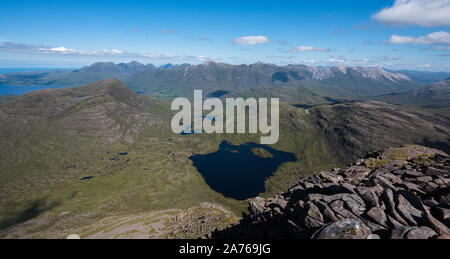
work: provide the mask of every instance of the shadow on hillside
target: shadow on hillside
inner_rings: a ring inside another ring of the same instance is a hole
[[[423,143],[418,143],[421,145],[432,148],[437,149],[443,151],[448,154],[450,154],[450,139],[447,139],[447,141],[432,141],[427,138],[426,138],[421,142]]]
[[[37,217],[43,213],[51,210],[61,204],[58,202],[48,202],[46,198],[41,198],[31,202],[27,202],[26,209],[18,212],[15,208],[10,211],[6,211],[5,215],[9,215],[4,218],[4,219],[0,221],[0,230],[3,230],[14,225],[20,224]],[[20,203],[16,205],[21,205]]]

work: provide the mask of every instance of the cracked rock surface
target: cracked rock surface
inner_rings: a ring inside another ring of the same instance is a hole
[[[362,239],[450,239],[450,156],[440,151],[420,146],[410,145],[399,148],[393,148],[371,154],[346,168],[320,172],[308,178],[302,179],[286,192],[269,199],[257,198],[249,202],[250,214],[245,216],[240,223],[224,231],[213,233],[213,238],[230,238],[251,239],[270,238]]]

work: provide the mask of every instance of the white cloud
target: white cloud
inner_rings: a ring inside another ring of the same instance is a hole
[[[327,61],[329,63],[346,63],[346,60],[340,59],[332,58]]]
[[[413,37],[406,36],[392,35],[390,41],[389,39],[389,43],[394,44],[404,44],[413,43],[415,40],[415,38]]]
[[[120,50],[115,49],[107,50],[109,49],[105,49],[101,52],[108,55],[122,55],[124,52]]]
[[[331,50],[324,48],[317,48],[310,46],[298,46],[300,47],[296,47],[292,49],[291,48],[291,52],[327,52]]]
[[[269,38],[265,36],[245,36],[247,37],[242,37],[234,39],[233,42],[239,44],[249,45],[253,45],[264,44],[269,42]]]
[[[444,31],[441,31],[437,32],[431,33],[425,36],[416,37],[406,36],[392,35],[390,41],[389,39],[389,43],[394,44],[450,44],[450,33]]]
[[[142,54],[141,56],[146,58],[158,60],[172,61],[175,60],[183,58],[181,57],[183,56],[179,56],[170,54],[163,55],[165,54],[158,54],[148,53],[146,54]]]
[[[47,49],[42,49],[40,50],[46,51],[58,53],[63,54],[73,54],[79,52],[73,49],[69,49],[61,46],[62,47],[58,47]]]
[[[40,54],[66,55],[77,56],[135,56],[139,54],[125,52],[121,50],[115,49],[104,49],[100,51],[94,50],[80,50],[69,48],[63,46],[55,47],[50,47],[41,45],[25,44],[9,42],[0,43],[0,51],[7,52],[17,53]]]
[[[0,52],[19,53],[42,55],[76,56],[95,57],[115,57],[145,59],[158,63],[162,62],[177,63],[196,63],[208,61],[220,61],[220,57],[208,57],[200,55],[195,56],[193,55],[182,55],[164,54],[142,53],[136,53],[128,52],[117,49],[89,50],[79,50],[61,46],[59,47],[50,47],[42,45],[25,44],[9,42],[0,42]]]
[[[381,22],[394,25],[418,25],[426,27],[439,26],[450,26],[450,0],[395,0],[394,5],[384,9],[372,16],[375,19]]]
[[[316,64],[318,61],[314,59],[309,59],[311,60],[303,60],[304,63],[311,64]]]
[[[45,47],[41,45],[25,44],[9,42],[4,42],[0,44],[0,51],[6,52],[19,53],[30,53],[35,52],[40,49]]]

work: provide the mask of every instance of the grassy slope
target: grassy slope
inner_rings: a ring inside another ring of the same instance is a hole
[[[419,108],[425,110],[442,112],[443,111],[449,113],[450,111],[450,79],[446,79],[429,85],[429,86],[413,91],[392,94],[379,96],[371,98],[372,99],[395,104],[400,105]]]
[[[238,97],[247,98],[251,97],[256,98],[280,98],[281,101],[288,103],[296,104],[300,104],[305,106],[321,104],[329,104],[331,99],[339,98],[339,96],[328,95],[322,92],[316,90],[312,90],[304,87],[259,87],[257,88],[253,88],[246,90],[234,92],[225,95],[220,98],[236,98]],[[328,99],[323,97],[325,96],[329,97]]]
[[[416,108],[427,111],[433,112],[433,111],[450,113],[450,101],[447,99],[433,99],[428,96],[418,95],[414,95],[409,92],[405,93],[386,95],[370,98],[371,99],[382,101],[388,103]]]
[[[1,175],[2,196],[0,201],[1,229],[5,230],[11,226],[39,216],[46,218],[52,224],[35,224],[30,231],[41,235],[40,230],[50,228],[46,235],[51,235],[53,228],[61,228],[68,227],[63,223],[68,220],[71,226],[91,223],[110,215],[135,213],[173,208],[187,208],[195,206],[204,201],[223,204],[237,213],[247,206],[243,203],[227,199],[209,189],[188,158],[190,154],[189,148],[196,145],[197,140],[186,140],[172,134],[169,128],[167,105],[153,99],[148,103],[149,97],[141,97],[125,92],[129,89],[99,86],[100,91],[91,91],[92,85],[81,89],[73,89],[62,91],[45,91],[28,95],[20,98],[14,103],[9,103],[1,107],[3,119],[1,127],[2,142]],[[85,176],[95,176],[91,181],[79,181]],[[37,118],[38,115],[47,114],[45,119]],[[58,217],[63,212],[70,216]],[[58,109],[66,104],[66,109]],[[117,155],[127,152],[126,156]],[[73,223],[72,218],[79,219]],[[23,122],[19,118],[26,118]],[[146,122],[143,127],[142,120]]]
[[[446,114],[434,114],[412,109],[403,108],[399,106],[378,102],[373,101],[369,102],[344,103],[333,105],[326,105],[311,109],[311,113],[324,133],[324,137],[329,145],[331,150],[342,157],[352,160],[365,155],[366,151],[374,151],[389,147],[407,143],[424,144],[443,149],[448,152],[450,148],[449,139],[450,141],[449,118]]]

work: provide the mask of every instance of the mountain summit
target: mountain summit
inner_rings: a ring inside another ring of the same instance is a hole
[[[111,62],[99,62],[95,63],[90,66],[85,67],[78,70],[75,72],[87,72],[106,73],[108,74],[113,73],[131,75],[136,73],[145,71],[145,70],[154,68],[155,67],[151,64],[147,65],[144,65],[136,61],[131,61],[133,62],[125,63],[115,64]]]
[[[344,169],[334,169],[330,171],[322,171],[311,177],[299,180],[297,184],[284,193],[268,199],[257,198],[250,202],[249,209],[250,213],[240,223],[224,231],[215,233],[213,237],[218,238],[263,239],[296,238],[331,239],[435,239],[450,239],[450,217],[449,210],[450,196],[448,191],[450,178],[450,156],[440,151],[412,145],[399,148],[393,148],[373,153]]]

